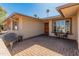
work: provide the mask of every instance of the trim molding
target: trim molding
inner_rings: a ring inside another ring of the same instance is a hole
[[[73,33],[72,33],[72,18],[64,18],[64,21],[65,19],[69,19],[70,22],[71,24],[70,24],[70,32],[69,35],[73,35]],[[52,20],[52,24],[53,24],[53,22],[58,20],[63,20],[63,19]],[[53,27],[52,27],[52,33],[55,33],[53,32]],[[53,26],[53,25],[52,25]]]

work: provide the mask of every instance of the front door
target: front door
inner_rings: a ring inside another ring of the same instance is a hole
[[[45,23],[44,26],[44,30],[45,34],[47,34],[48,36],[49,32],[49,23]]]

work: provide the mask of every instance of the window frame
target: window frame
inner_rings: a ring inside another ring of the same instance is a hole
[[[12,21],[12,30],[18,30],[19,29],[19,18],[17,21],[16,19]],[[17,29],[13,28],[15,27],[15,23],[17,23],[18,25],[17,24]]]
[[[72,18],[63,18],[65,19],[60,19],[52,20],[52,33],[56,33],[54,31],[54,24],[53,26],[54,22],[62,20],[69,20],[70,22],[70,30],[69,34],[72,35]]]

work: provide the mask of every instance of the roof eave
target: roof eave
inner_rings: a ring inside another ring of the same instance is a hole
[[[61,16],[65,18],[65,16],[61,10],[62,9],[67,8],[72,6],[79,5],[79,3],[67,3],[67,4],[57,7],[56,6],[57,11],[61,14]]]

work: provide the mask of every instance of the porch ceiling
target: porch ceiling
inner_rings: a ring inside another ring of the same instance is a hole
[[[79,4],[72,4],[68,5],[64,5],[57,8],[59,9],[57,9],[62,15],[63,16],[66,18],[71,17],[76,14],[78,10]]]

